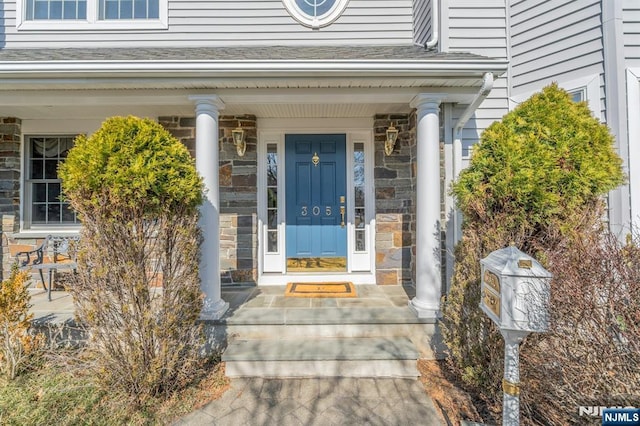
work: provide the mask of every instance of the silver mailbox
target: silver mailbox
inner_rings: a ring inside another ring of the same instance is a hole
[[[481,296],[480,307],[501,329],[531,332],[543,332],[548,329],[549,319],[549,306],[551,273],[546,270],[533,258],[514,247],[510,246],[493,252],[480,261],[482,277],[481,282]]]

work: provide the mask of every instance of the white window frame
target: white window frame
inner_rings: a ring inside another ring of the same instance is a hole
[[[258,146],[257,152],[258,156],[257,178],[258,188],[258,212],[264,212],[265,215],[258,214],[258,242],[261,254],[260,273],[265,272],[280,272],[284,271],[286,267],[285,244],[285,221],[284,212],[285,206],[284,189],[284,134],[279,132],[262,132],[260,136],[261,143]],[[266,164],[267,152],[267,146],[271,144],[276,145],[277,149],[277,181],[278,185],[277,200],[278,209],[277,212],[277,218],[278,250],[275,252],[267,252],[266,246],[268,234],[267,218],[267,182],[266,178],[267,168]]]
[[[557,81],[558,86],[570,93],[574,93],[578,91],[583,91],[587,103],[594,116],[602,122],[602,102],[600,92],[600,74],[594,74],[573,80],[563,81]],[[513,96],[512,100],[518,104],[524,101],[530,97],[535,93],[541,90],[531,91],[519,95]]]
[[[349,271],[367,271],[371,270],[372,261],[371,257],[373,252],[375,252],[374,233],[371,231],[375,229],[375,213],[374,202],[375,198],[374,183],[374,152],[372,143],[370,133],[366,132],[352,132],[347,134],[347,189],[349,193],[347,200],[347,220],[348,242],[349,253],[348,257]],[[354,165],[354,147],[356,143],[362,143],[364,148],[365,186],[365,251],[356,251],[355,234],[356,234],[355,221],[355,200]]]
[[[640,224],[640,165],[638,159],[640,159],[640,144],[636,141],[640,141],[640,68],[628,68],[626,71],[627,95],[628,148],[629,152],[628,173],[629,189],[631,196],[630,204],[631,210],[631,221],[634,231]]]
[[[18,31],[46,31],[69,30],[135,30],[164,29],[168,29],[168,0],[159,0],[159,19],[139,19],[113,20],[115,19],[102,20],[98,19],[98,0],[87,0],[87,16],[86,20],[63,19],[59,20],[26,20],[26,7],[25,0],[16,0],[16,27]]]
[[[337,0],[332,8],[326,13],[317,18],[312,17],[303,12],[297,5],[295,0],[282,0],[284,5],[291,16],[302,25],[315,29],[327,26],[331,24],[340,17],[346,8],[349,0]]]
[[[31,159],[30,151],[31,145],[30,143],[31,139],[44,138],[74,138],[78,133],[69,132],[61,133],[57,132],[55,133],[25,134],[23,138],[23,148],[21,158],[21,203],[21,216],[21,229],[34,231],[51,230],[58,230],[62,231],[69,230],[76,230],[80,229],[80,223],[42,223],[32,224],[32,218],[33,195],[31,186],[28,182],[32,180],[29,176],[31,169],[29,163]]]
[[[27,173],[28,167],[26,163],[28,156],[27,150],[29,149],[25,135],[30,137],[57,136],[63,136],[85,134],[90,134],[100,127],[102,120],[78,120],[72,121],[71,127],[68,120],[40,120],[24,119],[22,123],[21,152],[20,159],[20,171],[21,175],[20,184],[20,229],[18,235],[28,237],[44,237],[50,234],[55,235],[62,235],[77,234],[81,228],[81,224],[68,225],[38,225],[32,226],[26,213],[26,209],[30,207],[26,205],[26,189]]]

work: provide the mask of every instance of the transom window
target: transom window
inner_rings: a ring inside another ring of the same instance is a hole
[[[346,7],[348,0],[283,0],[283,3],[292,17],[293,17],[302,24],[316,29],[330,24],[340,16]]]
[[[25,190],[24,220],[27,225],[70,225],[78,223],[76,215],[69,205],[61,199],[61,182],[57,173],[58,165],[66,159],[69,150],[73,146],[74,136],[56,136],[36,137],[27,137],[26,181]]]

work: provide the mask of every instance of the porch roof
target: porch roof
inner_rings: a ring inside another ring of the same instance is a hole
[[[0,88],[6,88],[7,84],[18,84],[29,80],[46,79],[71,82],[73,78],[134,78],[138,80],[137,88],[169,88],[161,81],[150,82],[150,79],[175,78],[188,79],[182,83],[173,81],[171,88],[193,88],[189,79],[210,78],[207,88],[279,87],[278,78],[338,78],[324,86],[339,87],[344,83],[349,87],[362,87],[479,86],[479,80],[485,72],[500,74],[506,70],[507,62],[465,52],[443,53],[430,51],[415,45],[384,46],[270,46],[174,48],[6,49],[0,50]],[[358,78],[369,81],[354,85],[353,81],[346,83],[339,78]],[[307,87],[308,83],[297,81],[295,87]],[[218,83],[215,78],[226,78],[226,83]],[[267,83],[267,79],[276,79],[275,85]],[[390,78],[395,82],[383,83]],[[261,84],[251,83],[259,80]]]
[[[408,112],[410,100],[419,92],[446,93],[444,102],[469,103],[482,85],[483,74],[490,72],[497,76],[506,71],[508,62],[463,52],[451,53],[432,52],[415,45],[391,46],[265,46],[241,47],[45,49],[0,49],[0,116],[9,114],[24,118],[45,118],[76,117],[95,118],[118,114],[132,114],[149,116],[193,114],[193,105],[189,95],[215,93],[224,101],[226,114],[253,114],[259,117],[370,117],[375,113]]]
[[[13,61],[98,61],[105,60],[128,61],[193,61],[197,60],[218,61],[232,61],[255,60],[265,61],[288,60],[292,61],[307,60],[349,60],[422,61],[466,59],[489,59],[482,56],[464,52],[450,53],[435,52],[415,45],[389,45],[385,46],[373,45],[357,46],[264,46],[165,48],[73,48],[51,49],[5,49],[0,51],[0,62]]]

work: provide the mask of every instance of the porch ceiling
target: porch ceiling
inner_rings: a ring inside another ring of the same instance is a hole
[[[478,90],[474,87],[433,87],[397,88],[255,89],[169,90],[107,90],[0,90],[0,116],[14,116],[24,119],[62,119],[72,117],[79,119],[100,119],[115,115],[134,115],[152,117],[176,115],[189,116],[194,115],[194,104],[188,97],[198,94],[217,94],[226,106],[220,113],[229,115],[252,114],[260,118],[300,118],[371,117],[376,114],[409,112],[409,104],[415,95],[420,92],[446,93],[445,102],[467,103]]]

